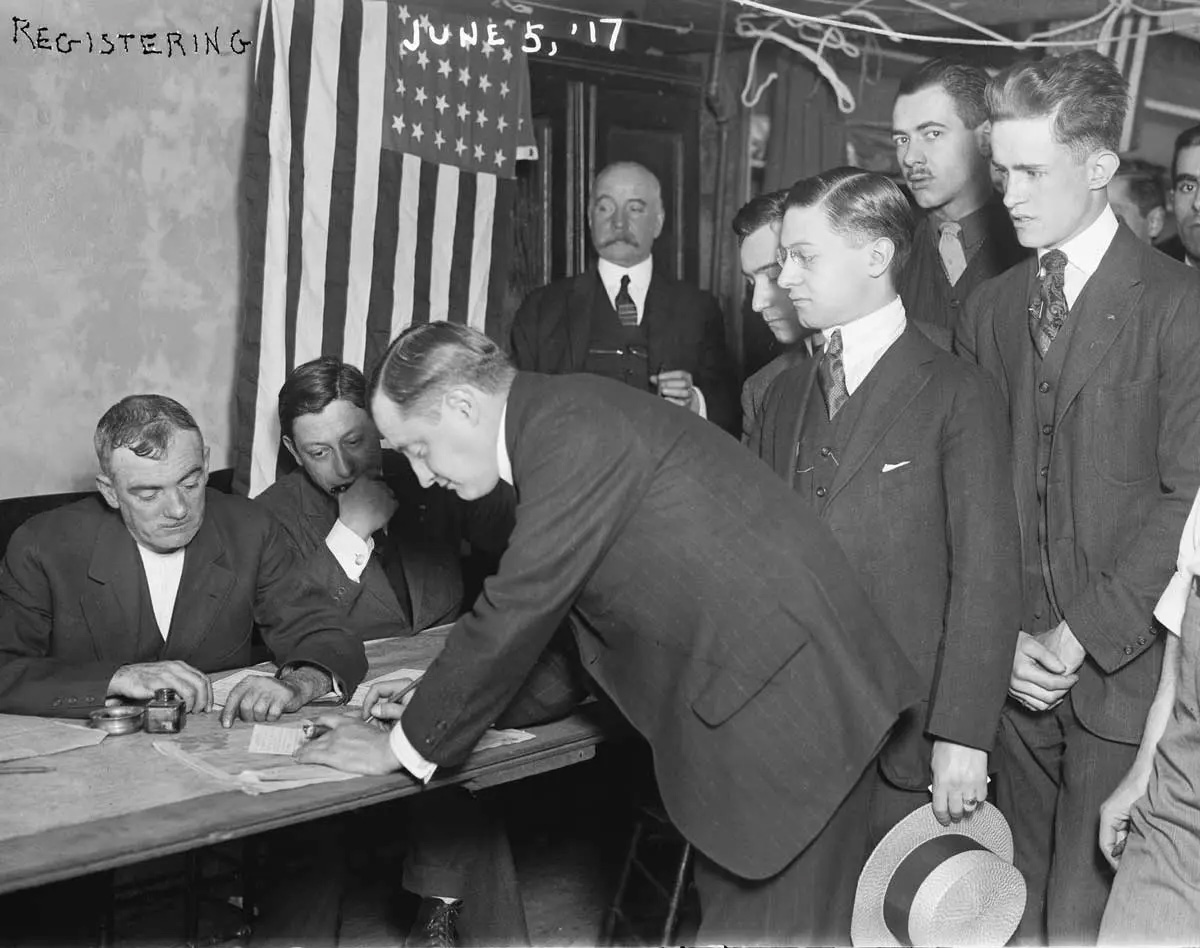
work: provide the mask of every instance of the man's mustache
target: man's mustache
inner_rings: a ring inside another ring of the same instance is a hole
[[[639,246],[637,239],[627,235],[619,235],[611,238],[604,242],[601,246],[606,247],[620,243],[624,243],[636,248]]]

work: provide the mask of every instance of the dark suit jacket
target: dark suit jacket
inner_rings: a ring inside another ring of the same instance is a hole
[[[518,499],[516,526],[496,576],[489,578],[472,612],[459,620],[405,712],[402,727],[418,752],[444,766],[460,762],[508,699],[561,620],[571,611],[583,667],[651,745],[661,796],[676,827],[707,855],[738,876],[763,879],[779,871],[811,841],[870,763],[901,711],[917,700],[912,668],[880,623],[830,532],[761,464],[714,426],[618,382],[588,375],[558,378],[519,373],[508,398],[505,436]]]
[[[362,646],[313,590],[302,589],[293,579],[293,556],[280,529],[265,510],[246,499],[208,490],[203,524],[188,547],[168,637],[147,643],[140,634],[139,618],[150,605],[143,600],[144,570],[135,543],[118,514],[96,496],[35,516],[14,533],[0,569],[0,708],[1,712],[76,717],[103,706],[110,680],[120,666],[135,662],[180,659],[207,673],[242,666],[251,662],[251,634],[256,623],[278,664],[305,662],[326,668],[352,691],[368,668]]]
[[[336,500],[318,489],[301,469],[284,476],[256,498],[277,517],[305,569],[308,581],[324,591],[344,610],[354,631],[366,640],[419,631],[457,618],[464,604],[460,541],[471,540],[498,553],[505,545],[512,521],[512,504],[501,501],[500,493],[467,505],[445,489],[422,489],[406,460],[397,464],[389,464],[384,479],[400,504],[389,525],[386,548],[378,545],[358,583],[350,582],[324,541],[339,516]],[[389,567],[401,570],[412,608],[411,627],[387,573]],[[385,556],[398,556],[399,562],[393,566],[384,563]]]
[[[1073,324],[1056,399],[1055,419],[1048,436],[1038,428],[1035,399],[1036,371],[1027,311],[1038,271],[1035,257],[982,286],[971,299],[955,341],[960,353],[992,372],[1007,397],[1014,440],[1014,481],[1023,540],[1024,630],[1035,635],[1055,625],[1042,608],[1047,588],[1088,654],[1071,694],[1075,713],[1089,730],[1112,741],[1137,742],[1158,680],[1162,651],[1152,619],[1154,605],[1173,574],[1179,539],[1200,479],[1200,285],[1193,273],[1121,227],[1068,317]],[[1045,510],[1047,571],[1036,553],[1040,514],[1036,491],[1039,442],[1050,437]]]
[[[942,739],[990,751],[1005,698],[1019,622],[1019,539],[1012,485],[1006,406],[992,381],[981,371],[939,348],[912,323],[872,370],[858,422],[844,443],[837,474],[817,509],[858,572],[874,605],[920,674],[926,700],[906,714],[880,758],[884,772],[898,786],[921,791],[929,784],[932,739]],[[795,478],[796,447],[803,435],[809,399],[821,399],[815,359],[780,374],[767,394],[760,433],[749,446],[792,486]]]
[[[723,317],[717,302],[709,293],[656,272],[648,289],[642,322],[647,335],[650,372],[676,369],[691,372],[694,384],[704,393],[708,420],[733,433],[738,424],[738,393],[736,376],[726,348]],[[594,265],[582,274],[553,282],[530,293],[514,316],[510,342],[513,359],[520,370],[552,374],[583,372],[589,343],[591,313],[597,300],[609,305],[599,273]]]
[[[785,350],[771,361],[747,378],[743,385],[741,395],[742,421],[742,442],[748,444],[756,431],[761,418],[767,391],[775,378],[792,366],[803,363],[811,358],[804,342],[803,340]]]
[[[1185,262],[1187,255],[1186,249],[1179,235],[1175,235],[1155,245],[1157,249],[1178,261]]]

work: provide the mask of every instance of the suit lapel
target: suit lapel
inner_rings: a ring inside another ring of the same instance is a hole
[[[866,393],[867,401],[845,445],[844,456],[831,483],[825,506],[829,505],[863,465],[877,444],[905,411],[914,398],[929,381],[930,372],[922,367],[933,359],[936,352],[933,344],[919,335],[919,330],[910,322],[901,336],[869,373],[871,385]]]
[[[211,511],[207,511],[197,535],[186,548],[184,565],[173,611],[171,625],[163,653],[164,658],[185,658],[193,654],[210,631],[236,582],[236,575],[227,557],[222,537]]]
[[[1142,292],[1142,285],[1138,273],[1142,249],[1136,238],[1122,226],[1112,241],[1097,270],[1087,282],[1076,303],[1076,310],[1067,318],[1076,320],[1068,341],[1069,348],[1063,367],[1055,410],[1057,424],[1100,363],[1134,311]]]
[[[562,315],[568,339],[568,354],[569,366],[567,371],[582,371],[587,357],[588,343],[590,338],[592,315],[597,293],[603,294],[604,290],[597,269],[593,266],[574,278],[567,300],[567,305]]]
[[[129,655],[137,652],[141,612],[140,595],[142,568],[135,543],[119,515],[114,512],[104,518],[95,540],[88,572],[89,584],[81,596],[81,605],[100,660],[127,661]]]

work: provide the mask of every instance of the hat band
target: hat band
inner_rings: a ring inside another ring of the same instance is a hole
[[[978,850],[991,850],[971,837],[958,833],[950,833],[927,840],[918,846],[902,860],[891,877],[884,897],[883,914],[886,925],[901,945],[911,945],[911,937],[909,933],[909,916],[915,896],[928,875],[946,860],[963,853]]]

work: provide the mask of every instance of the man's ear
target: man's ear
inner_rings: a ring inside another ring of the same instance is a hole
[[[1107,150],[1103,150],[1093,154],[1089,159],[1089,186],[1091,190],[1098,190],[1106,188],[1120,166],[1120,159],[1116,153]]]
[[[444,406],[449,412],[460,416],[472,424],[477,423],[479,416],[478,394],[471,386],[457,386],[448,390],[444,397]]]
[[[1152,241],[1157,239],[1162,232],[1165,226],[1166,217],[1165,208],[1161,207],[1156,207],[1150,211],[1147,217],[1148,236]]]
[[[878,278],[887,273],[895,256],[895,245],[891,239],[886,237],[881,237],[872,241],[869,247],[868,260],[868,273],[873,278]]]
[[[986,120],[974,129],[975,139],[980,152],[985,158],[990,160],[992,152],[991,143],[991,124],[990,120]]]
[[[210,467],[210,446],[205,445],[203,451],[203,464],[202,468],[204,481],[207,483]]]
[[[299,466],[303,467],[300,456],[293,440],[290,436],[284,435],[282,438],[282,443]],[[207,447],[206,454],[207,456]]]
[[[96,480],[97,488],[111,509],[119,509],[119,503],[116,491],[111,477],[103,473],[97,475]]]

